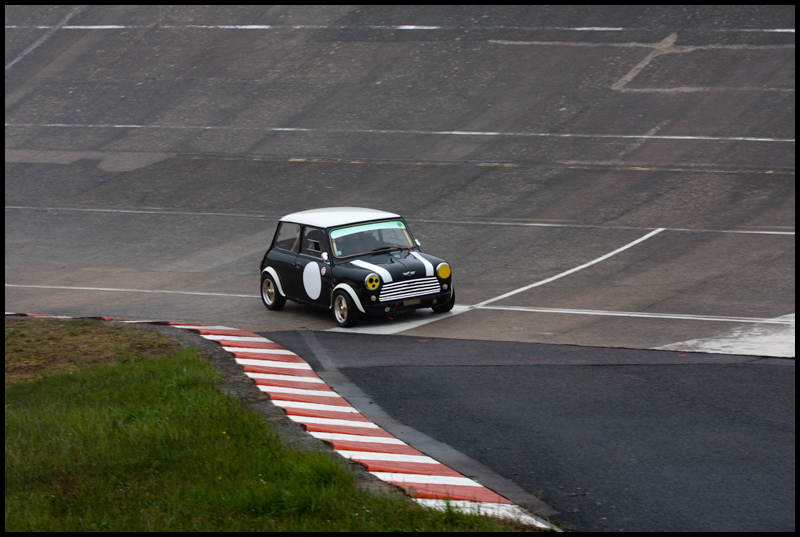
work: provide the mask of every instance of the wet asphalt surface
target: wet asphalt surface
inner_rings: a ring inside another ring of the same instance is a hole
[[[453,340],[422,340],[412,337],[315,333],[315,338],[328,354],[324,357],[369,397],[360,406],[378,405],[398,421],[451,446],[516,483],[557,511],[551,518],[566,527],[583,531],[756,531],[790,531],[794,526],[795,369],[793,361],[719,355],[690,355],[676,352]],[[274,332],[263,334],[305,357],[324,378],[326,371],[302,332]],[[471,475],[469,466],[457,470]]]

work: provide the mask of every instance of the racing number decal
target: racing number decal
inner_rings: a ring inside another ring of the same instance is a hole
[[[367,288],[371,290],[375,290],[379,287],[380,283],[380,278],[376,275],[370,275],[367,279],[366,284]]]

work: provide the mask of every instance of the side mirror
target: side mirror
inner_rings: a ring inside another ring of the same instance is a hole
[[[327,252],[323,252],[321,255],[323,260],[327,262],[328,260],[328,254]]]
[[[415,241],[418,247],[421,247],[421,245],[418,239],[415,239]]]

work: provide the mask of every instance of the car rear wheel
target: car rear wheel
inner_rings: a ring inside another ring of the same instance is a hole
[[[334,318],[338,326],[343,327],[352,327],[356,325],[360,316],[360,312],[352,299],[347,292],[339,290],[334,294],[333,301],[333,308]]]
[[[455,293],[454,288],[451,293],[451,298],[445,303],[437,306],[433,306],[432,309],[435,313],[442,313],[449,312],[453,307],[455,303]]]
[[[261,277],[261,297],[264,304],[268,309],[276,311],[281,309],[285,305],[286,299],[281,295],[273,278],[268,272],[264,272]]]

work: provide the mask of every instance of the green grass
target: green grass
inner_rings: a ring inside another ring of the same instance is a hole
[[[124,360],[113,364],[92,364],[44,378],[5,385],[5,531],[140,531],[144,530],[211,531],[267,530],[282,531],[480,531],[509,529],[489,518],[423,509],[398,496],[371,494],[355,486],[354,478],[344,464],[325,453],[298,452],[282,445],[264,420],[240,402],[220,392],[218,375],[210,364],[189,348],[168,357]]]
[[[33,318],[5,317],[5,384],[44,377],[58,372],[75,370],[82,365],[93,363],[114,363],[138,356],[157,356],[175,352],[181,348],[176,342],[158,333],[113,323],[106,323],[91,319],[65,320]]]

